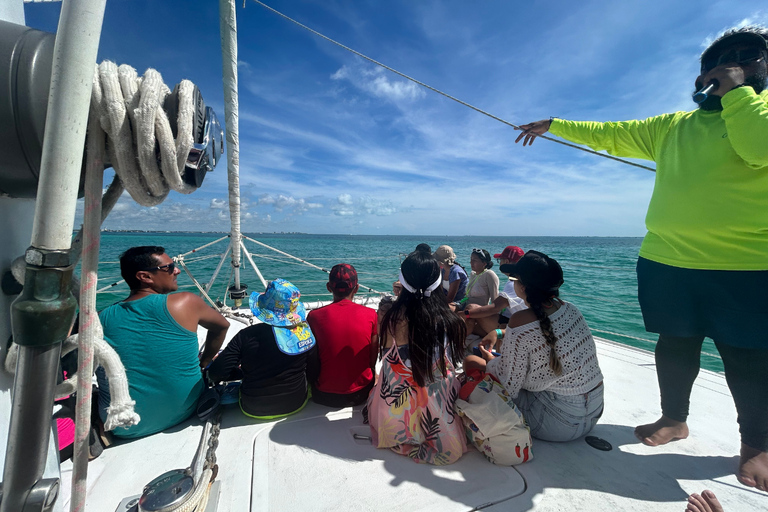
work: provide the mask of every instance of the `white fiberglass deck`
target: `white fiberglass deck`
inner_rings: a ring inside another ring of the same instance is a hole
[[[605,378],[606,412],[591,434],[611,442],[613,449],[607,452],[596,450],[581,440],[563,444],[533,441],[534,461],[513,468],[494,466],[473,449],[452,466],[438,467],[418,464],[386,450],[376,450],[366,441],[353,438],[353,433],[368,434],[357,409],[336,411],[311,403],[300,413],[277,422],[260,422],[244,417],[235,406],[225,410],[217,454],[221,487],[217,510],[223,512],[322,510],[425,510],[466,511],[476,509],[499,511],[684,511],[687,495],[707,488],[714,491],[728,512],[764,511],[768,506],[768,495],[740,485],[735,477],[739,444],[735,410],[723,376],[703,370],[694,387],[689,423],[691,438],[654,449],[640,444],[633,436],[634,425],[655,420],[660,414],[653,354],[599,339],[598,353]],[[113,512],[123,498],[141,493],[142,486],[165,471],[188,466],[196,448],[202,428],[197,420],[190,420],[168,431],[110,448],[90,464],[88,511]],[[68,496],[71,464],[63,465],[63,488]],[[228,338],[243,326],[235,322]]]

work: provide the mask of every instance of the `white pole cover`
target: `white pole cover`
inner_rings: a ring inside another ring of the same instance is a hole
[[[227,151],[229,200],[231,227],[232,264],[234,268],[235,286],[240,288],[239,271],[241,250],[240,245],[240,200],[239,177],[239,135],[237,52],[237,32],[235,0],[220,0],[220,25],[223,71],[223,86],[225,102],[225,116]]]
[[[102,26],[106,0],[70,0],[63,3],[54,48],[51,81],[42,153],[41,167],[31,245],[41,248],[66,250],[70,248],[84,147],[94,72]]]

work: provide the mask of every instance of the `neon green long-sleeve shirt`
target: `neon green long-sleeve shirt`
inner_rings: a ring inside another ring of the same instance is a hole
[[[657,167],[655,183],[646,218],[647,233],[640,248],[640,256],[660,263],[683,268],[715,270],[768,270],[768,90],[757,95],[751,87],[740,87],[726,93],[722,99],[723,111],[697,111],[666,114],[642,120],[603,123],[570,121],[553,119],[549,132],[571,141],[618,156],[655,160]]]

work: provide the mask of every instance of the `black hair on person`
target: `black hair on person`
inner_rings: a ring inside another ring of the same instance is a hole
[[[425,243],[419,243],[414,250],[416,252],[421,252],[432,253],[431,247],[427,244]]]
[[[155,256],[159,256],[165,253],[165,249],[160,246],[141,246],[137,247],[133,247],[125,251],[120,257],[120,263],[121,275],[132,291],[140,288],[141,284],[136,277],[136,273],[141,270],[157,266],[157,260]]]
[[[555,351],[555,344],[557,339],[554,333],[550,319],[544,310],[544,304],[554,298],[559,297],[559,288],[553,289],[542,289],[526,283],[521,280],[521,282],[525,288],[526,300],[539,321],[540,327],[544,337],[550,349],[549,358],[549,364],[554,374],[558,376],[562,374],[562,365]]]
[[[473,252],[485,265],[485,269],[491,269],[494,265],[492,258],[489,252],[484,249],[480,249],[481,252],[473,251]]]
[[[438,367],[443,376],[447,375],[445,360],[447,351],[453,365],[457,365],[462,359],[466,334],[466,325],[448,306],[440,289],[433,290],[428,297],[423,292],[439,278],[440,270],[437,262],[429,252],[414,251],[406,257],[401,266],[401,271],[408,285],[417,290],[411,293],[404,287],[399,296],[382,320],[380,346],[380,355],[384,356],[387,339],[394,336],[397,326],[402,323],[407,323],[408,341],[413,378],[419,387],[435,380],[432,368],[433,361],[437,361]],[[446,351],[446,341],[450,350]],[[392,343],[397,343],[393,338]]]

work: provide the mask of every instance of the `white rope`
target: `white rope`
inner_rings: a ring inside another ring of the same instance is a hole
[[[105,140],[104,133],[98,129],[98,119],[96,115],[90,114],[88,122],[89,137],[87,139],[86,154],[87,158],[85,182],[84,213],[84,222],[82,230],[82,243],[85,249],[82,255],[78,349],[78,364],[77,375],[92,375],[94,370],[94,341],[102,330],[96,307],[96,288],[98,281],[98,263],[100,244],[100,228],[102,221],[102,190],[104,167]],[[85,510],[87,475],[89,452],[89,440],[91,429],[92,384],[89,379],[78,379],[75,414],[75,436],[73,450],[72,498],[70,505],[70,511],[77,512]]]
[[[162,107],[164,101],[170,91],[156,70],[148,69],[140,79],[135,69],[127,65],[118,66],[111,61],[104,61],[97,68],[97,77],[94,81],[92,104],[102,128],[108,136],[109,159],[118,177],[132,198],[142,206],[155,206],[164,200],[170,189],[187,195],[196,189],[183,181],[184,164],[193,142],[192,126],[195,109],[193,102],[194,85],[186,79],[179,84],[179,103],[177,123],[177,136],[174,140],[170,123]],[[156,145],[160,150],[161,163],[159,168],[155,151]]]

